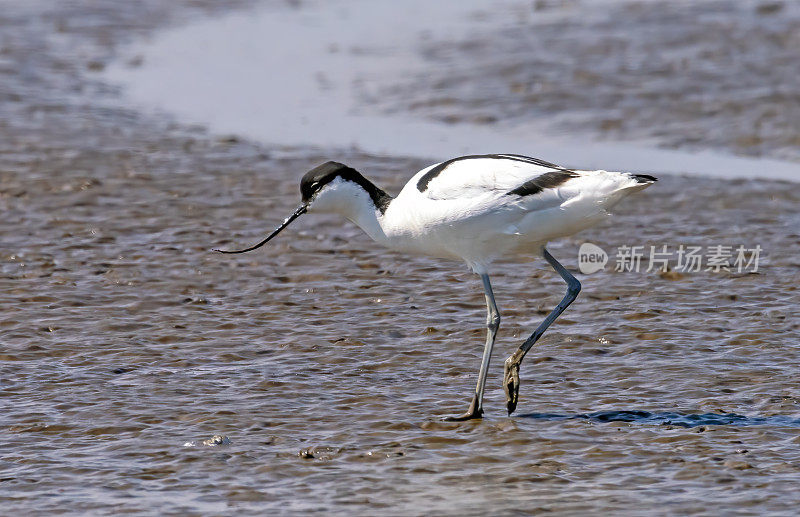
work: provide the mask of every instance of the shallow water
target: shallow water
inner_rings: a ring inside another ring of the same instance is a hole
[[[574,267],[578,244],[585,238],[609,250],[621,244],[699,243],[761,244],[766,254],[759,274],[688,273],[683,276],[605,272],[583,277],[584,293],[525,360],[519,413],[508,419],[500,386],[502,361],[561,297],[563,282],[542,264],[502,264],[493,277],[504,318],[489,381],[484,421],[454,424],[438,420],[466,408],[482,350],[484,310],[479,280],[458,264],[400,256],[377,249],[356,228],[335,219],[306,215],[262,252],[237,258],[211,254],[209,247],[252,242],[286,215],[295,201],[297,174],[323,158],[254,158],[245,145],[197,143],[183,158],[193,174],[166,173],[171,164],[142,156],[98,155],[84,151],[56,166],[63,171],[96,170],[96,174],[54,173],[30,157],[3,179],[3,204],[16,222],[4,221],[0,315],[4,346],[2,356],[7,496],[20,508],[79,511],[122,509],[167,512],[281,511],[298,510],[371,512],[383,507],[400,514],[534,510],[635,512],[629,498],[671,514],[736,508],[787,511],[800,503],[793,488],[800,474],[797,288],[800,244],[794,208],[800,200],[785,184],[667,178],[621,207],[615,222],[552,246],[553,253]],[[416,163],[356,156],[348,159],[394,190]],[[230,445],[202,445],[215,434],[229,438]]]
[[[652,3],[645,8],[638,2],[590,2],[537,9],[517,0],[424,1],[340,0],[285,4],[270,2],[257,9],[200,20],[128,45],[101,77],[122,87],[125,101],[147,110],[160,109],[220,133],[232,133],[272,144],[349,149],[390,156],[419,156],[441,161],[460,155],[502,151],[537,156],[572,167],[649,172],[674,172],[733,177],[800,180],[800,164],[773,157],[794,157],[798,103],[784,91],[793,88],[791,39],[795,27],[800,27],[800,9],[788,8],[778,17],[752,15],[754,7],[716,5],[708,7],[684,5],[677,21],[671,8]],[[759,27],[739,68],[717,63],[727,55],[720,46],[720,25],[738,22]],[[741,148],[725,139],[734,137],[759,143]],[[760,159],[731,156],[729,149],[764,157]],[[771,35],[787,31],[778,44],[768,45]],[[616,25],[623,9],[631,23]],[[603,143],[589,142],[590,136],[607,138]],[[754,91],[761,92],[766,99],[753,100]],[[765,73],[764,61],[777,63]]]
[[[298,200],[299,175],[329,156],[323,151],[258,145],[169,124],[126,111],[66,100],[57,91],[82,75],[53,57],[46,43],[36,52],[43,81],[25,79],[24,52],[36,38],[15,25],[7,42],[0,148],[0,394],[3,436],[0,500],[8,513],[283,514],[305,512],[366,515],[481,514],[548,511],[570,514],[792,514],[800,502],[800,412],[798,286],[800,278],[799,192],[790,183],[663,176],[655,186],[621,204],[613,221],[551,246],[553,254],[574,269],[579,245],[588,240],[610,252],[620,245],[761,245],[764,250],[759,273],[616,273],[612,270],[581,276],[583,293],[525,359],[518,413],[506,418],[501,383],[502,359],[521,343],[563,294],[563,282],[541,262],[499,264],[492,278],[503,319],[488,385],[485,417],[481,422],[445,423],[439,419],[467,408],[482,352],[485,311],[479,280],[459,264],[398,255],[376,248],[356,227],[335,218],[306,215],[260,252],[233,258],[212,253],[209,248],[252,243],[288,215]],[[349,153],[337,154],[394,194],[425,161]],[[140,13],[111,10],[93,18],[100,27],[122,27]],[[61,12],[67,27],[87,17]]]

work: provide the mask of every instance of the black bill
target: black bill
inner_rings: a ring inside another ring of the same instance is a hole
[[[221,252],[219,253],[233,254],[249,252],[261,247],[273,238],[285,228],[293,221],[301,215],[307,212],[307,204],[301,204],[295,211],[295,212],[285,219],[281,225],[277,228],[268,236],[257,244],[242,250],[225,250],[215,249],[214,251]]]

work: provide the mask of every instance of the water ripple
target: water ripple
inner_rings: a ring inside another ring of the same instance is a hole
[[[764,417],[750,417],[734,413],[689,413],[667,412],[653,412],[638,410],[608,410],[572,415],[548,413],[528,413],[517,416],[521,418],[544,420],[588,420],[605,423],[623,422],[647,425],[653,425],[676,426],[689,428],[712,425],[753,426],[800,427],[800,420],[781,415]]]

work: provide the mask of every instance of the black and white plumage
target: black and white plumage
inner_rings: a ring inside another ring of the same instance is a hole
[[[612,207],[627,195],[645,188],[657,180],[653,176],[598,170],[570,169],[534,158],[512,154],[485,154],[459,157],[427,167],[413,176],[394,199],[351,167],[331,161],[312,169],[301,180],[302,204],[282,225],[261,242],[247,249],[225,253],[239,253],[255,249],[266,243],[296,218],[307,212],[329,212],[341,214],[359,226],[376,242],[396,250],[464,261],[481,277],[487,301],[487,339],[475,394],[469,410],[456,420],[480,417],[487,372],[500,317],[492,291],[489,274],[492,263],[501,257],[542,255],[569,285],[567,295],[526,342],[506,361],[504,379],[509,414],[516,408],[519,386],[519,366],[525,354],[547,328],[577,296],[581,284],[544,248],[548,241],[583,230],[605,219]]]

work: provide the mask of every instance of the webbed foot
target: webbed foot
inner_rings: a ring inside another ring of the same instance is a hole
[[[507,405],[508,415],[512,414],[516,408],[518,400],[518,396],[520,384],[519,370],[523,354],[522,350],[518,350],[508,358],[504,364],[504,378],[503,385],[507,400]]]

